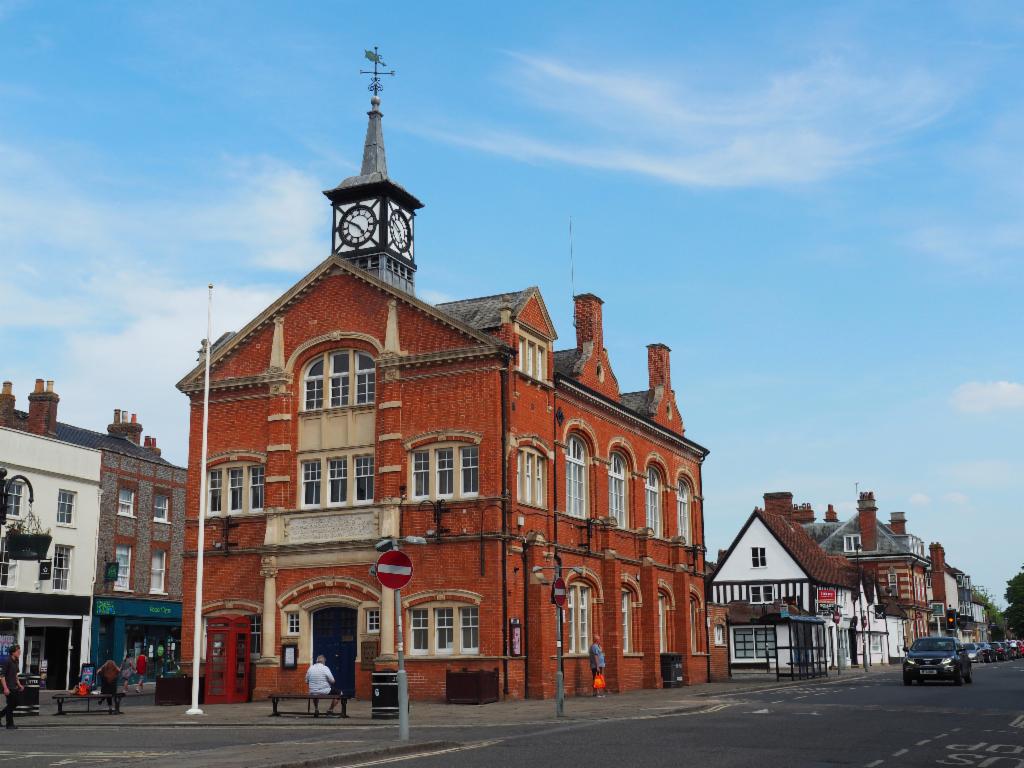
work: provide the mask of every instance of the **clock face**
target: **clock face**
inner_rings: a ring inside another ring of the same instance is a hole
[[[411,239],[411,235],[409,223],[404,214],[397,210],[390,211],[388,226],[391,245],[397,250],[404,253],[408,251]]]
[[[359,247],[368,241],[373,235],[377,226],[377,217],[372,209],[364,205],[356,205],[345,212],[338,226],[338,233],[344,243],[351,247]]]

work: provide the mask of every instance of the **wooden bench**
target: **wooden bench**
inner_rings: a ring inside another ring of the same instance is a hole
[[[107,714],[116,715],[124,714],[121,710],[121,701],[126,694],[118,692],[119,693],[95,695],[56,694],[52,697],[58,706],[55,715],[65,715],[71,713],[65,711],[65,705],[74,704],[85,702],[85,709],[78,712],[91,712],[93,703],[106,704]]]
[[[340,717],[347,718],[347,705],[348,697],[341,694],[300,694],[277,693],[269,695],[273,709],[272,716],[281,716],[282,714],[301,715],[301,712],[280,712],[278,702],[295,700],[307,702],[306,716],[311,714],[315,719],[322,714],[319,708],[320,701],[340,702],[341,708]]]

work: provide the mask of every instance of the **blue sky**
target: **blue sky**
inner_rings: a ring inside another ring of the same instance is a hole
[[[102,430],[115,406],[135,411],[172,460],[183,460],[187,434],[185,399],[172,386],[193,362],[204,326],[204,285],[217,284],[216,332],[238,327],[329,252],[329,211],[320,191],[353,173],[360,156],[368,94],[359,70],[363,48],[376,44],[399,75],[385,83],[383,111],[391,174],[427,203],[416,228],[419,294],[432,302],[539,284],[562,334],[560,348],[573,345],[567,220],[575,220],[575,291],[593,291],[605,300],[605,339],[624,390],[646,387],[645,344],[661,340],[673,349],[673,382],[690,436],[712,449],[705,471],[707,534],[711,553],[728,543],[765,490],[792,490],[800,500],[852,514],[856,484],[875,491],[883,514],[905,510],[914,533],[946,544],[947,558],[999,594],[1021,565],[1024,399],[1021,301],[1024,257],[1024,10],[1016,3],[565,3],[93,3],[0,0],[0,259],[6,275],[0,324],[4,378],[13,379],[21,407],[35,377],[56,379],[63,420]]]

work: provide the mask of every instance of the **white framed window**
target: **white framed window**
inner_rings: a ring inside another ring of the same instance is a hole
[[[646,525],[654,531],[655,535],[659,537],[663,535],[661,520],[661,474],[654,466],[648,468],[645,487],[646,509]]]
[[[677,518],[677,525],[678,535],[687,543],[691,543],[691,514],[690,503],[691,495],[689,485],[684,479],[680,479],[677,485],[676,496]]]
[[[285,613],[286,619],[286,630],[288,635],[298,635],[300,631],[300,615],[298,611],[290,611]]]
[[[622,639],[622,648],[623,652],[632,652],[632,604],[631,593],[627,590],[621,590],[620,604],[622,628],[621,627]]]
[[[154,549],[151,555],[151,569],[150,592],[156,594],[162,594],[166,593],[165,577],[166,573],[166,563],[167,555],[166,550]]]
[[[18,561],[10,558],[8,553],[7,544],[7,539],[5,536],[0,542],[0,587],[17,587],[17,567]]]
[[[435,454],[436,468],[436,480],[437,496],[440,498],[451,498],[454,494],[454,448],[441,448],[436,450]]]
[[[478,495],[479,491],[479,450],[478,446],[465,446],[460,449],[461,467],[461,495],[466,496]]]
[[[567,510],[568,514],[581,518],[586,516],[586,483],[585,478],[586,452],[582,440],[576,437],[570,437],[566,447],[566,484]]]
[[[590,640],[590,588],[583,584],[574,584],[569,587],[567,591],[566,617],[568,625],[568,652],[582,654],[589,652]]]
[[[609,465],[609,515],[615,519],[619,527],[627,527],[626,518],[626,463],[621,454],[617,453],[612,453]]]
[[[19,481],[11,483],[9,488],[8,503],[8,517],[19,517],[21,513],[23,493],[23,483]]]
[[[764,547],[751,547],[752,568],[762,568],[766,567],[766,552]]]
[[[304,390],[305,394],[304,403],[305,411],[318,410],[323,407],[324,371],[324,363],[321,357],[308,366],[305,377],[304,384]]]
[[[426,655],[429,651],[429,614],[427,609],[417,608],[409,611],[410,633],[411,637],[410,648],[411,653],[417,655]]]
[[[881,652],[881,639],[878,634],[872,633],[870,636],[870,652],[876,654]]]
[[[658,594],[658,616],[659,638],[659,650],[662,654],[668,652],[668,606],[667,597],[663,594]]]
[[[76,496],[75,492],[64,490],[59,490],[58,494],[57,517],[56,521],[58,525],[69,526],[73,525]]]
[[[370,355],[363,353],[356,353],[356,377],[357,381],[356,396],[356,404],[372,404],[375,399],[375,362]]]
[[[208,489],[208,514],[210,515],[222,513],[222,474],[221,470],[213,470],[209,472]]]
[[[153,516],[153,520],[159,522],[169,522],[169,499],[167,495],[163,494],[154,494]]]
[[[888,586],[890,594],[894,596],[898,596],[900,595],[898,583],[898,575],[894,568],[890,568],[887,575],[888,577]]]
[[[70,575],[72,551],[72,547],[64,545],[56,545],[54,549],[54,556],[52,566],[51,583],[53,591],[68,591],[70,584]]]
[[[229,510],[230,513],[238,513],[243,511],[244,491],[244,469],[240,467],[233,467],[228,470]]]
[[[751,660],[776,658],[776,636],[774,627],[759,628],[747,627],[733,627],[733,650],[735,659]]]
[[[704,623],[702,619],[700,603],[697,598],[691,596],[690,603],[690,638],[691,652],[697,653],[703,651],[704,639]]]
[[[518,500],[522,503],[542,508],[546,508],[547,497],[545,480],[546,466],[546,459],[535,452],[530,450],[521,450],[518,455]]]
[[[854,552],[861,547],[861,534],[853,534],[851,535],[844,535],[844,552]]]
[[[347,503],[347,471],[348,465],[347,458],[336,458],[328,460],[328,466],[329,502],[333,505],[340,505]]]
[[[117,578],[115,582],[115,589],[122,591],[130,591],[131,559],[132,549],[130,545],[116,545],[115,550],[115,556],[118,566],[118,571]]]
[[[249,467],[250,509],[251,512],[261,511],[264,507],[265,491],[265,468],[261,465],[253,465]]]
[[[134,490],[125,488],[119,489],[118,506],[118,516],[134,517],[134,508],[135,494]]]
[[[749,589],[750,604],[772,603],[775,599],[775,594],[774,585],[751,585]]]
[[[452,654],[454,646],[454,608],[436,608],[434,611],[435,633],[435,652],[438,654]]]
[[[539,380],[544,380],[545,376],[547,347],[545,343],[538,340],[520,336],[518,342],[518,369],[526,375]]]
[[[475,654],[479,653],[479,608],[475,606],[470,607],[463,607],[459,609],[461,633],[461,653],[466,654]]]
[[[725,645],[725,627],[721,624],[716,624],[714,627],[714,642],[716,646],[721,646]]]
[[[330,407],[338,407],[349,404],[350,390],[350,379],[349,375],[351,359],[349,352],[344,351],[330,354],[331,366],[330,393]]]
[[[302,463],[303,481],[303,491],[302,506],[307,508],[320,506],[321,498],[321,462],[318,460],[314,461],[306,461]]]
[[[380,633],[380,609],[376,608],[371,608],[366,610],[366,629],[367,633],[374,634]]]
[[[262,652],[262,616],[259,614],[252,614],[249,616],[250,630],[250,660],[258,660]],[[206,643],[205,630],[204,633],[203,646],[205,649]],[[204,627],[206,621],[204,617]]]
[[[355,468],[355,479],[356,485],[355,502],[373,502],[374,494],[374,456],[356,456],[354,460]]]
[[[413,452],[413,482],[414,498],[426,498],[430,496],[430,452],[426,450]]]

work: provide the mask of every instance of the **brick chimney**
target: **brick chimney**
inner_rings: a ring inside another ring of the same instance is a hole
[[[59,397],[53,390],[53,381],[49,380],[44,383],[44,379],[36,379],[34,391],[28,396],[29,404],[29,413],[27,425],[27,430],[35,434],[54,436],[56,432],[57,412]]]
[[[892,512],[890,516],[890,522],[889,526],[893,533],[897,535],[906,535],[906,516],[904,512]]]
[[[140,445],[143,429],[142,425],[138,423],[136,414],[131,414],[130,421],[126,410],[118,409],[114,409],[114,421],[106,427],[109,435],[125,437],[137,445]]]
[[[790,492],[771,492],[763,494],[765,513],[772,513],[781,515],[787,518],[791,516],[793,508],[793,494]]]
[[[591,293],[574,296],[575,308],[575,321],[577,341],[577,349],[582,351],[586,343],[592,342],[595,350],[599,353],[603,350],[603,321],[602,310],[603,300]]]
[[[807,503],[803,503],[798,505],[793,505],[791,512],[791,517],[794,522],[800,524],[809,524],[815,522],[816,515],[811,504]]]
[[[947,597],[945,587],[945,570],[944,547],[938,542],[930,543],[931,567],[931,584],[934,600],[946,604]]]
[[[858,521],[862,548],[866,553],[877,549],[877,507],[873,491],[859,493],[858,506]]]
[[[833,504],[828,504],[827,509],[825,515],[825,522],[838,522],[838,516],[834,508]]]
[[[13,393],[12,382],[8,381],[4,381],[2,385],[2,392],[0,392],[0,427],[14,427],[16,398]]]
[[[653,390],[660,386],[667,392],[671,391],[670,368],[670,348],[664,344],[657,343],[648,345],[648,357],[649,389]]]
[[[158,457],[161,455],[161,449],[157,447],[156,437],[150,436],[146,436],[144,440],[144,447],[153,453]]]

